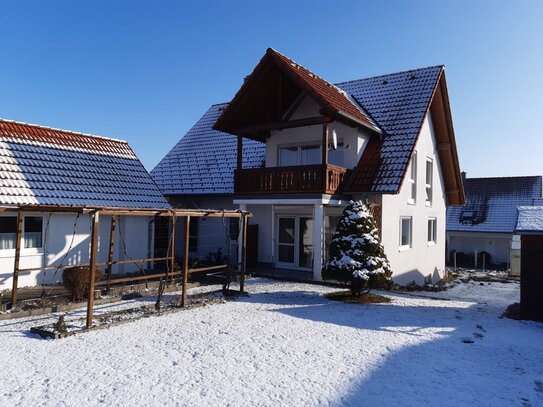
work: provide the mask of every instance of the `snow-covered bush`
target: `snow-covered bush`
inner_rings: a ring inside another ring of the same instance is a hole
[[[353,295],[361,295],[365,289],[367,293],[372,288],[388,286],[392,273],[390,266],[379,238],[378,231],[372,216],[366,205],[361,202],[350,201],[345,209],[334,234],[329,247],[329,261],[325,266],[322,273],[323,278],[336,280],[350,284],[350,288]]]

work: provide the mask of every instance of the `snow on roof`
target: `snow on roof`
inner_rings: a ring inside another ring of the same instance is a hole
[[[229,134],[213,130],[212,127],[224,109],[228,104],[224,103],[212,106],[188,132],[159,163],[151,172],[152,177],[165,195],[204,194],[233,194],[233,173],[237,163],[237,138]],[[244,139],[243,146],[243,168],[253,168],[262,166],[265,158],[265,144],[252,140]]]
[[[346,93],[350,101],[355,101],[363,112],[367,112],[369,118],[375,121],[385,134],[383,142],[379,146],[379,156],[369,190],[379,193],[390,193],[398,190],[409,162],[410,156],[438,80],[443,69],[441,65],[340,83],[333,86]],[[188,194],[233,194],[233,171],[236,166],[236,137],[211,129],[214,124],[228,104],[213,105],[198,122],[150,173],[165,195]],[[259,142],[244,139],[244,168],[258,167],[265,161],[265,146]]]
[[[515,230],[517,219],[517,207],[522,206],[534,206],[541,205],[542,191],[542,176],[527,176],[521,177],[468,178],[464,180],[466,205],[457,207],[447,207],[447,231],[456,231],[511,233]]]
[[[127,142],[113,139],[0,119],[0,205],[16,206],[21,204],[124,207],[131,208],[164,208],[169,206],[158,188],[130,147]]]
[[[515,232],[521,234],[524,232],[539,232],[543,233],[543,206],[520,206],[518,209],[518,218]]]

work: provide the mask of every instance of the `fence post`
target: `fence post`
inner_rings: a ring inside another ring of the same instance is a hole
[[[88,301],[87,306],[87,317],[86,324],[87,328],[91,328],[93,324],[93,316],[94,296],[95,278],[96,272],[97,254],[98,246],[99,224],[99,211],[95,211],[92,217],[91,242],[90,260]]]
[[[453,253],[453,262],[454,270],[456,273],[457,269],[457,254],[456,249]]]
[[[181,307],[185,307],[186,303],[187,287],[188,283],[189,253],[190,226],[190,216],[187,216],[185,222],[185,240],[183,268],[183,281],[182,292]]]
[[[11,308],[15,307],[17,302],[17,297],[18,281],[20,261],[20,257],[22,238],[23,219],[24,219],[22,210],[20,208],[17,214],[17,226],[15,246],[15,257],[14,262],[13,281],[11,297]]]
[[[175,212],[172,217],[172,226],[170,243],[171,247],[170,254],[171,259],[169,261],[169,271],[171,275],[171,281],[173,281],[175,277],[175,243],[176,224],[177,218]],[[168,281],[168,278],[166,278],[166,281]]]
[[[478,254],[477,248],[476,250],[475,248],[474,264],[474,268],[477,269],[477,264],[478,258],[477,260]]]

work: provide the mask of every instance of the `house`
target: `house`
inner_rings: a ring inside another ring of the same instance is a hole
[[[543,246],[543,206],[522,206],[518,208],[518,218],[516,226],[515,233],[521,237],[521,299],[520,308],[521,318],[534,320],[543,322],[543,297],[541,294],[543,283],[543,274],[542,270],[543,258],[543,251],[541,250]]]
[[[62,208],[170,208],[162,194],[128,144],[124,141],[6,120],[0,120],[0,289],[12,288],[16,239],[18,227],[18,209],[23,214],[20,259],[19,287],[59,282],[62,278],[62,270],[50,267],[89,262],[91,216],[81,211],[77,213],[62,212]],[[148,252],[153,251],[154,237],[153,218],[128,216],[118,217],[115,238],[117,242],[114,260],[128,258],[146,258]],[[109,240],[111,217],[103,216],[100,221],[99,242],[106,247]],[[138,266],[131,264],[118,264],[113,267],[112,273],[123,273],[137,270]],[[99,261],[107,261],[107,250],[99,250]]]
[[[252,223],[257,226],[250,252],[255,252],[260,267],[286,269],[293,276],[304,275],[319,281],[327,256],[327,246],[344,207],[350,199],[364,200],[369,204],[379,225],[383,244],[398,283],[433,281],[440,279],[445,269],[445,217],[447,205],[463,205],[464,197],[443,65],[345,82],[333,85],[275,50],[269,49],[230,102],[212,106],[156,167],[151,174],[172,205],[207,206],[248,209],[253,213]]]
[[[536,176],[518,177],[465,178],[464,183],[466,202],[463,207],[450,207],[447,211],[447,249],[450,261],[453,252],[457,252],[457,260],[459,265],[475,267],[477,258],[477,267],[482,267],[482,260],[481,253],[484,252],[486,266],[500,266],[507,269],[512,260],[510,254],[517,217],[517,207],[522,206],[542,205],[542,176]]]

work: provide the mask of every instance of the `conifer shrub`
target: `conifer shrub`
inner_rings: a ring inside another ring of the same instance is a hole
[[[71,293],[73,301],[81,301],[88,298],[90,267],[88,266],[76,266],[65,269],[63,273],[63,285]],[[100,269],[96,269],[95,276],[95,281],[98,281],[102,277],[102,272]]]
[[[329,247],[329,260],[323,269],[322,278],[336,280],[348,284],[352,294],[356,296],[367,294],[372,288],[390,288],[392,271],[379,237],[377,228],[370,212],[366,205],[358,201],[350,201],[344,210],[342,217],[339,221]]]

